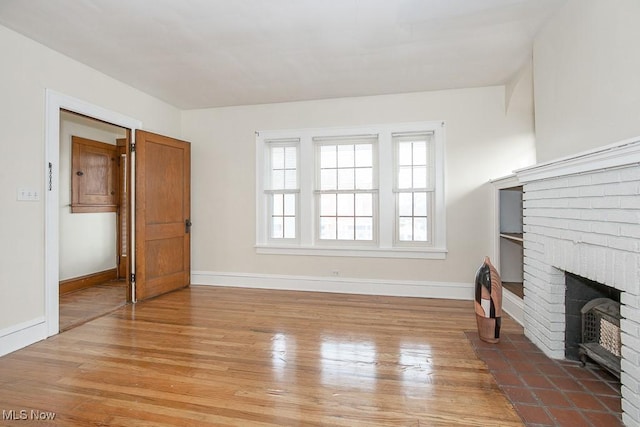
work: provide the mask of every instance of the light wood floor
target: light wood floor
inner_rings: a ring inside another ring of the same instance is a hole
[[[64,331],[106,314],[126,304],[126,299],[127,285],[125,281],[111,282],[63,294],[59,298],[59,330]]]
[[[300,425],[309,426],[522,426],[520,420],[484,364],[476,356],[463,331],[476,329],[472,302],[207,287],[192,287],[135,305],[130,305],[0,359],[0,409],[55,411],[56,425],[163,426],[277,426]],[[503,318],[504,331],[516,333],[522,329],[509,318]]]

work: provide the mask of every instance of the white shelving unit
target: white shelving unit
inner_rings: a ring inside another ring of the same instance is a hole
[[[523,253],[523,188],[514,174],[506,177],[491,181],[494,187],[495,201],[495,238],[493,262],[500,274],[503,284],[503,309],[517,321],[522,324],[524,318]]]

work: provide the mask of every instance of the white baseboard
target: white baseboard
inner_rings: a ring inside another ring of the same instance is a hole
[[[46,338],[47,334],[46,322],[44,317],[40,317],[35,319],[15,325],[0,331],[0,356],[2,356],[25,347]]]
[[[474,299],[474,286],[470,283],[387,280],[332,277],[300,276],[222,272],[192,271],[191,276],[191,283],[195,285],[204,285],[302,291],[307,291],[392,296],[399,296],[469,300]]]
[[[503,293],[502,306],[503,310],[507,313],[517,322],[522,326],[524,326],[524,304],[523,300],[509,291],[503,288]]]

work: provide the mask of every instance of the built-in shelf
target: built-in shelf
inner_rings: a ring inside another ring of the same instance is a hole
[[[523,188],[515,175],[491,181],[495,189],[495,216],[495,230],[496,242],[494,259],[503,283],[503,309],[522,324],[524,320],[524,288],[523,283],[524,274],[523,251],[524,247],[523,230]]]
[[[500,233],[500,237],[508,239],[514,241],[519,242],[523,242],[523,233]]]

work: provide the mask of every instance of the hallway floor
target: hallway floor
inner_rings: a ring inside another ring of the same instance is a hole
[[[127,286],[125,281],[119,281],[117,282],[109,282],[104,284],[83,289],[61,295],[59,301],[59,327],[60,333],[109,313],[116,309],[125,305],[126,301]]]

